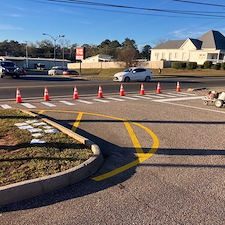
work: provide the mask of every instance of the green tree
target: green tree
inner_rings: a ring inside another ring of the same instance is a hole
[[[19,57],[20,56],[25,56],[25,50],[23,44],[20,44],[19,42],[11,40],[11,41],[6,40],[2,42],[0,42],[0,55],[13,56]]]
[[[86,58],[97,55],[98,53],[99,55],[99,49],[97,45],[95,45],[83,44],[82,47],[85,47],[85,53],[86,57],[85,55]]]
[[[142,49],[142,50],[141,54],[140,54],[142,58],[147,58],[145,59],[150,60],[151,48],[151,46],[149,45],[145,45]]]
[[[98,47],[99,49],[99,53],[102,54],[110,55],[114,57],[115,58],[116,58],[118,49],[122,46],[120,44],[117,40],[111,41],[108,39],[107,39],[101,43]]]
[[[125,40],[126,41],[122,42],[122,47],[128,46],[132,46],[137,49],[137,47],[136,43],[133,39],[125,38]]]

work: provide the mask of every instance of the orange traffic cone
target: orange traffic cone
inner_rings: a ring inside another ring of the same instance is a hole
[[[75,85],[74,90],[73,99],[78,99],[79,98],[77,88]]]
[[[177,82],[177,86],[176,90],[177,92],[181,92],[180,86],[180,82]]]
[[[161,93],[160,81],[159,83],[158,81],[156,93]]]
[[[17,88],[16,95],[16,103],[22,103],[22,99],[19,88]]]
[[[124,88],[122,84],[121,83],[120,92],[120,96],[125,96]]]
[[[47,87],[45,87],[44,92],[44,101],[50,101],[50,100]]]
[[[141,85],[140,95],[145,95],[145,92],[143,82]]]
[[[98,98],[103,98],[103,95],[101,85],[99,85]]]

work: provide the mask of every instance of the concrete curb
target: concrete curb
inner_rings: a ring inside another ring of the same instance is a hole
[[[53,126],[62,132],[73,138],[77,140],[88,147],[93,152],[93,156],[81,164],[75,167],[62,172],[58,173],[52,175],[20,182],[13,184],[0,187],[0,206],[30,198],[55,190],[74,184],[88,177],[97,171],[102,164],[104,159],[100,150],[98,146],[88,139],[87,139],[56,123],[46,118],[42,118],[34,113],[23,110],[21,111],[30,115],[34,117],[38,117],[47,123]]]

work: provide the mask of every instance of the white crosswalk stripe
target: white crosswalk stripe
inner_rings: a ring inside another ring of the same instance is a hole
[[[175,93],[165,93],[167,94],[175,96],[187,96],[187,94],[182,94],[179,92]]]
[[[139,99],[131,97],[125,96],[120,96],[120,98],[122,98],[132,100],[139,100]]]
[[[107,99],[117,101],[124,101],[124,99],[116,98],[113,97],[109,97],[105,99]]]
[[[12,108],[12,107],[6,104],[4,104],[0,106],[4,109],[7,109]]]
[[[153,99],[151,97],[138,95],[136,96],[132,96],[136,98],[147,99]]]
[[[22,103],[20,104],[26,107],[27,108],[31,108],[29,109],[35,108],[37,107],[29,103]]]
[[[40,102],[43,104],[49,107],[55,107],[57,106],[53,104],[48,102]]]
[[[155,102],[161,102],[174,101],[189,100],[198,99],[202,99],[203,96],[188,96],[190,97],[186,97],[174,98],[166,99],[162,99],[152,100]]]
[[[176,97],[173,95],[165,94],[159,93],[161,94],[157,94],[158,97],[159,95],[165,97]]]
[[[93,102],[82,100],[78,99],[75,101],[87,104],[93,104]]]
[[[144,95],[152,98],[160,98],[158,99],[165,98],[163,96],[153,95],[149,94],[151,95]]]
[[[188,96],[186,95],[190,96],[189,95],[191,96],[195,96],[195,94],[191,93],[182,92],[177,92],[172,94],[177,94],[180,93],[178,94],[182,96],[185,95]]]
[[[60,101],[58,101],[64,104],[72,106],[72,105],[76,105],[75,104],[64,100]]]
[[[92,99],[95,101],[99,102],[108,103],[109,101],[101,99]]]
[[[77,99],[73,101],[63,100],[54,101],[54,104],[46,101],[40,103],[49,107],[55,107],[59,104],[56,103],[61,103],[70,106],[72,106],[78,103],[90,104],[94,104],[95,102],[104,103],[109,103],[113,101],[124,102],[122,101],[131,100],[147,100],[157,102],[181,101],[184,100],[200,99],[204,96],[197,96],[196,94],[183,92],[184,93],[178,92],[174,92],[170,91],[172,92],[166,92],[158,94],[156,93],[151,93],[143,95],[138,95],[122,96],[118,96],[102,98],[95,98],[87,100],[85,100]],[[21,103],[21,105],[29,109],[36,108],[35,104],[25,103]],[[1,104],[0,107],[4,108],[2,109],[6,109],[13,108],[9,105],[7,104]]]

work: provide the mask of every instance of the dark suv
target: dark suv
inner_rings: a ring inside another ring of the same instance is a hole
[[[15,64],[11,61],[0,61],[0,74],[1,78],[5,76],[9,76],[17,78],[19,78],[20,74],[20,68]]]

